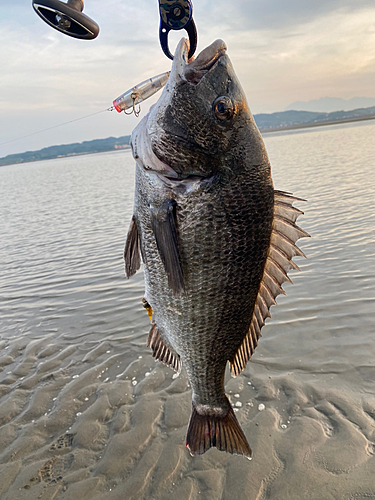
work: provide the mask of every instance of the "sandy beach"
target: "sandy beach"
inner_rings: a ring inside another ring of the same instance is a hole
[[[55,343],[43,340],[26,346],[21,342],[10,345],[1,359],[1,367],[11,373],[1,381],[1,397],[8,396],[0,408],[1,472],[0,492],[7,500],[24,499],[102,499],[108,496],[114,499],[230,498],[315,499],[364,499],[375,497],[373,473],[375,465],[375,397],[347,398],[339,388],[333,389],[320,388],[292,375],[269,376],[267,368],[255,363],[236,379],[229,380],[226,388],[254,452],[253,460],[235,457],[213,450],[202,457],[191,457],[184,445],[185,434],[190,412],[190,393],[185,375],[174,379],[170,370],[154,363],[147,351],[141,359],[127,360],[126,350],[106,341],[78,354],[75,346],[66,346],[62,351]]]

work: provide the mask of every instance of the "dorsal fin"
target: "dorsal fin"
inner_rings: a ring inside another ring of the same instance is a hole
[[[149,347],[153,350],[153,357],[158,360],[165,364],[174,370],[179,373],[181,369],[181,364],[180,357],[173,352],[171,350],[165,343],[158,329],[156,324],[153,324],[149,334],[147,345]]]
[[[280,293],[285,294],[282,285],[285,281],[292,282],[286,273],[292,269],[299,270],[299,267],[291,260],[295,256],[306,256],[295,244],[298,239],[309,235],[295,224],[296,220],[303,212],[292,206],[295,201],[306,201],[299,198],[293,197],[289,192],[274,191],[274,212],[270,244],[261,282],[258,291],[250,327],[234,357],[230,362],[231,376],[237,376],[243,371],[255,350],[261,333],[261,329],[264,325],[267,317],[271,317],[269,310],[272,305],[276,304],[276,298]]]

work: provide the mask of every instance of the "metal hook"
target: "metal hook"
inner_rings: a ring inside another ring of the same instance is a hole
[[[126,109],[124,109],[124,113],[127,115],[130,115],[134,113],[135,117],[137,117],[138,118],[141,112],[141,107],[139,103],[138,107],[138,111],[135,107],[135,104],[137,96],[136,95],[132,95],[131,97],[133,101],[133,105],[131,111],[129,112],[126,111]]]
[[[190,60],[195,52],[197,45],[197,32],[195,24],[192,18],[192,5],[191,0],[159,0],[160,20],[159,38],[162,49],[165,55],[169,58],[173,60],[173,56],[170,51],[168,45],[168,35],[171,30],[178,30],[185,29],[189,36],[190,48],[188,56]]]
[[[118,113],[131,109],[131,112],[127,115],[134,113],[138,117],[140,113],[140,105],[137,111],[134,105],[142,102],[157,93],[167,83],[170,73],[169,71],[161,74],[144,81],[133,87],[114,100],[112,108],[108,108],[111,110],[115,108]]]

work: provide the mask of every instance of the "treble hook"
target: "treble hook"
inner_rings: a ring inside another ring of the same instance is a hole
[[[139,116],[141,110],[140,106],[136,110],[135,105],[147,99],[152,96],[164,87],[169,77],[170,72],[166,72],[151,78],[150,78],[133,87],[113,101],[112,109],[116,109],[119,113],[123,111],[128,115],[133,114],[137,117]],[[130,113],[125,111],[131,109]]]
[[[192,12],[193,12],[191,0],[159,0],[160,20],[159,38],[162,49],[165,55],[169,58],[173,60],[173,56],[170,51],[168,45],[168,35],[171,30],[178,30],[185,29],[189,36],[190,48],[188,56],[189,60],[195,52],[197,45],[197,33],[196,26],[192,17]]]
[[[131,97],[133,101],[132,107],[130,112],[127,112],[125,108],[123,111],[126,115],[130,115],[134,113],[135,117],[138,118],[141,112],[141,106],[139,105],[137,110],[135,106],[137,98],[137,96],[136,95],[132,95]]]

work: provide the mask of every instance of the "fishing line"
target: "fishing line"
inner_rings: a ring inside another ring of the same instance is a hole
[[[128,115],[134,113],[136,117],[139,117],[140,111],[140,107],[136,110],[135,105],[147,99],[152,96],[165,86],[171,72],[169,71],[151,78],[150,78],[133,87],[113,101],[113,105],[106,109],[50,127],[25,135],[16,138],[11,140],[0,143],[0,146],[33,136],[80,120],[100,114],[107,111],[112,111],[116,109],[117,112],[124,112]],[[131,109],[130,113],[125,112],[127,109]]]
[[[112,106],[104,110],[97,112],[78,118],[71,120],[67,122],[44,129],[36,132],[19,137],[2,143],[0,143],[0,146],[7,144],[26,138],[45,132],[65,125],[96,115],[100,114],[107,111],[112,111],[115,109],[114,106]]]

